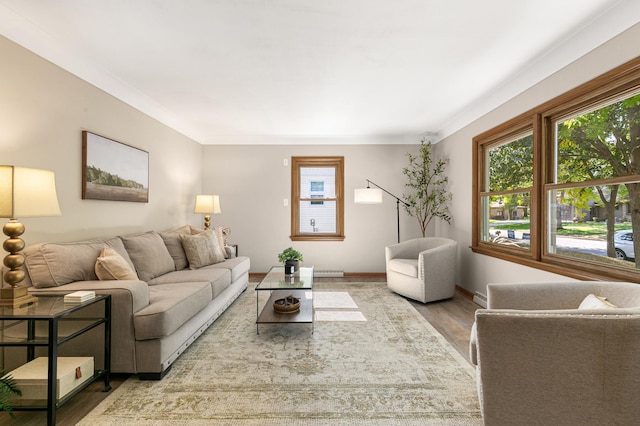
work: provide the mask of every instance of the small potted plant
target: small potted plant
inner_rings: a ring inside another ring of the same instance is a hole
[[[299,262],[303,261],[303,255],[292,247],[289,247],[284,250],[278,254],[278,260],[284,264],[285,270],[285,274],[289,275],[294,273],[299,270]]]

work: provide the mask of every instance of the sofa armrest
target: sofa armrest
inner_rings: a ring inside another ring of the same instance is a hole
[[[136,372],[136,357],[134,323],[133,318],[135,313],[149,305],[149,295],[148,286],[144,281],[117,280],[112,281],[80,281],[57,287],[51,287],[39,289],[30,287],[30,294],[36,295],[61,295],[80,290],[92,290],[100,294],[111,294],[112,331],[111,366],[113,372]],[[72,356],[93,356],[93,348],[103,344],[103,336],[98,332],[93,331],[79,338],[74,339],[64,345],[64,351]],[[96,355],[96,365],[102,365],[101,353]],[[99,309],[98,305],[94,305],[93,309]]]
[[[61,286],[41,288],[29,287],[29,293],[35,296],[42,295],[62,295],[81,290],[91,290],[101,294],[112,294],[112,304],[123,303],[130,306],[131,315],[143,308],[149,305],[149,292],[147,283],[143,281],[133,280],[117,280],[99,281],[79,281]]]

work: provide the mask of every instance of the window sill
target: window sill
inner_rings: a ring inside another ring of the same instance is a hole
[[[345,236],[337,235],[329,235],[327,234],[323,235],[319,235],[300,235],[290,236],[291,241],[343,241],[345,238]]]

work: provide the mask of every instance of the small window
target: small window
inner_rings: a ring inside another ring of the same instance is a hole
[[[292,225],[291,240],[327,240],[332,241],[344,239],[343,216],[344,209],[343,190],[344,157],[292,157]]]

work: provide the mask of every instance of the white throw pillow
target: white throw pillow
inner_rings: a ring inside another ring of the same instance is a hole
[[[617,306],[608,301],[605,297],[599,296],[593,294],[589,294],[581,303],[577,309],[594,309],[613,308],[617,308]]]
[[[107,246],[102,249],[100,256],[96,259],[95,270],[97,277],[101,280],[138,280],[138,276],[125,259],[113,249]]]

